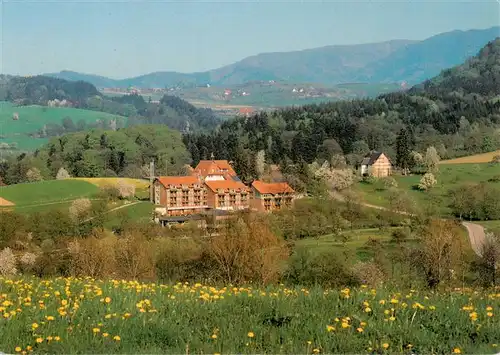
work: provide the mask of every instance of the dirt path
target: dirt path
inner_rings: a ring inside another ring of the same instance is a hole
[[[471,244],[472,248],[477,255],[481,256],[482,254],[483,247],[486,241],[486,237],[484,227],[478,224],[467,222],[462,222],[462,226],[463,224],[467,230]]]
[[[139,203],[141,201],[136,201],[131,203],[122,205],[111,209],[103,213],[104,214],[108,214],[115,211],[125,208],[133,206]],[[92,217],[83,221],[82,223],[88,222],[96,218],[97,217]]]
[[[483,247],[486,242],[486,236],[485,232],[484,227],[478,224],[473,223],[469,222],[462,222],[462,225],[466,228],[471,245],[472,249],[478,256],[482,256],[482,251]],[[361,205],[365,207],[388,211],[389,209],[385,207],[381,206],[374,205],[366,203],[361,203]],[[337,193],[333,192],[332,197],[340,201],[344,201],[345,200],[343,196]],[[401,211],[395,211],[396,213],[406,215],[413,215],[409,213]]]

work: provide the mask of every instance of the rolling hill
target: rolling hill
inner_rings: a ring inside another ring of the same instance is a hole
[[[68,80],[82,80],[92,83],[98,87],[112,87],[125,88],[131,86],[142,88],[160,88],[176,86],[180,84],[191,86],[211,84],[213,86],[222,86],[242,84],[252,81],[284,80],[291,82],[310,82],[331,85],[358,82],[372,83],[405,81],[411,84],[416,84],[439,74],[441,70],[463,63],[469,57],[475,54],[487,43],[500,35],[500,26],[487,29],[449,32],[436,35],[422,41],[396,40],[378,43],[351,45],[336,45],[298,51],[275,53],[264,53],[249,57],[233,64],[209,71],[196,73],[156,72],[133,78],[118,80],[68,71],[64,71],[47,75]]]
[[[62,121],[66,118],[70,118],[75,125],[83,125],[90,127],[100,122],[109,122],[116,120],[120,126],[124,126],[126,122],[125,117],[102,112],[63,107],[48,107],[35,105],[25,106],[16,106],[9,102],[4,102],[0,101],[0,143],[1,151],[7,149],[6,144],[21,151],[28,151],[38,148],[48,141],[48,137],[43,137],[37,134],[41,130],[50,131],[51,127],[58,127],[62,128]],[[16,120],[12,119],[15,115],[19,118]]]

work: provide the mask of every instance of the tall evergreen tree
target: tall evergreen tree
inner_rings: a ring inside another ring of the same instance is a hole
[[[396,139],[396,166],[400,168],[405,172],[409,169],[411,162],[411,152],[413,147],[411,133],[407,128],[402,128],[399,133]]]

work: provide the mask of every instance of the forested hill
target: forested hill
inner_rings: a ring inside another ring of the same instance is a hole
[[[99,111],[128,117],[128,125],[147,124],[163,124],[173,129],[181,131],[188,129],[192,131],[200,131],[214,129],[221,121],[211,109],[198,109],[180,98],[165,96],[159,104],[145,101],[141,95],[130,95],[119,97],[107,97],[99,92],[93,85],[82,81],[73,82],[45,76],[23,77],[0,76],[0,101],[9,101],[21,106],[34,105],[46,106],[53,100],[65,101],[67,106],[84,109]]]
[[[411,149],[422,151],[432,145],[436,147],[440,156],[444,158],[500,149],[500,101],[492,98],[498,94],[498,80],[500,73],[499,38],[482,49],[480,53],[465,64],[445,71],[437,77],[409,91],[384,95],[376,99],[331,103],[284,109],[269,113],[261,113],[249,118],[243,118],[225,122],[218,131],[208,135],[202,134],[185,136],[184,140],[195,161],[208,158],[213,151],[219,159],[232,159],[243,176],[250,178],[255,174],[255,159],[258,151],[264,151],[268,163],[279,163],[283,166],[303,162],[310,163],[316,160],[330,160],[334,155],[344,154],[348,162],[355,166],[369,150],[385,151],[396,163],[395,144],[398,135],[410,136]]]
[[[489,98],[500,95],[500,37],[483,47],[478,55],[470,59],[463,64],[443,71],[440,75],[413,88],[411,91],[416,93],[422,91],[428,94],[442,95],[448,93],[459,94],[469,94],[474,93]]]

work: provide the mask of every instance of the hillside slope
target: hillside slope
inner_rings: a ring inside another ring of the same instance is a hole
[[[408,91],[383,95],[375,99],[356,100],[290,108],[255,115],[250,118],[229,121],[222,124],[220,128],[210,136],[193,135],[185,137],[185,142],[195,162],[199,159],[207,159],[210,152],[221,152],[222,158],[233,160],[239,174],[248,180],[256,177],[254,158],[259,151],[264,151],[267,162],[281,165],[288,169],[295,164],[304,173],[303,164],[317,161],[321,163],[340,154],[353,166],[357,165],[370,150],[383,151],[397,164],[396,143],[398,136],[406,135],[409,149],[424,153],[429,146],[435,146],[442,159],[481,153],[500,149],[500,100],[496,99],[500,74],[500,38],[489,43],[473,58],[466,63],[446,71],[429,82],[436,83],[436,90],[431,86],[416,87]],[[308,187],[306,182],[302,186],[295,180],[295,187],[299,189]],[[465,88],[465,94],[458,92],[459,88]]]
[[[85,80],[99,87],[116,87],[125,88],[131,86],[146,88],[185,85],[206,85],[221,86],[241,84],[251,81],[272,80],[285,80],[295,82],[313,82],[331,85],[343,83],[362,82],[372,83],[405,81],[413,85],[435,76],[442,70],[461,63],[467,58],[475,54],[489,41],[500,35],[500,26],[487,29],[463,31],[454,31],[440,34],[421,41],[397,40],[379,43],[352,45],[336,45],[298,51],[260,54],[246,58],[236,63],[205,72],[187,74],[172,72],[157,72],[121,80],[116,80],[66,71],[49,75],[68,80]]]

